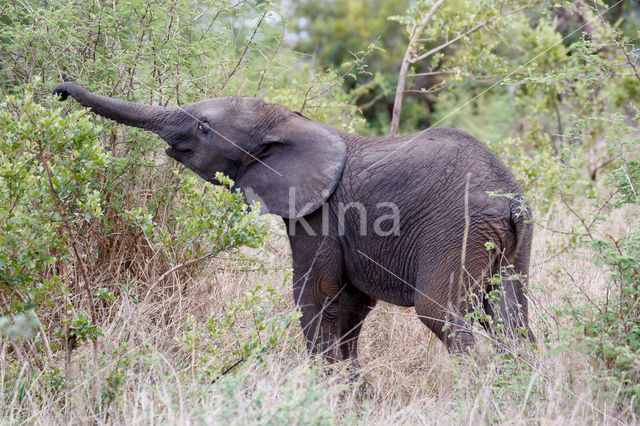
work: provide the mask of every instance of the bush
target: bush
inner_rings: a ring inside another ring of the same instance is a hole
[[[188,267],[193,272],[197,262],[243,246],[259,247],[267,231],[265,219],[259,216],[259,205],[249,210],[240,193],[202,182],[192,175],[174,169],[173,177],[181,191],[170,204],[164,206],[166,217],[159,223],[148,205],[117,215],[121,207],[104,197],[117,175],[117,162],[104,150],[99,137],[99,129],[82,109],[65,116],[60,108],[46,107],[34,101],[32,88],[21,98],[10,96],[3,100],[0,112],[0,133],[2,153],[0,157],[0,212],[3,218],[0,230],[0,286],[3,303],[2,331],[11,337],[30,338],[43,321],[45,325],[35,347],[49,343],[44,331],[61,322],[67,326],[66,330],[56,327],[62,338],[79,342],[101,336],[99,325],[104,319],[109,306],[120,295],[121,285],[118,281],[95,286],[96,277],[102,270],[114,266],[105,261],[98,241],[109,237],[108,230],[116,217],[119,222],[129,221],[128,232],[146,237],[146,242],[140,250],[147,250],[158,265],[174,270]],[[149,281],[138,294],[150,293],[154,284]],[[234,182],[220,175],[219,179],[230,188]],[[161,281],[165,278],[161,275],[154,278]]]
[[[101,186],[99,174],[108,164],[109,160],[100,143],[97,128],[83,110],[64,116],[59,109],[47,108],[35,102],[32,88],[20,98],[10,96],[2,100],[0,112],[0,215],[3,219],[0,228],[0,289],[3,302],[2,319],[6,325],[0,329],[12,338],[11,327],[28,312],[32,320],[20,332],[21,338],[29,338],[40,325],[36,318],[43,315],[58,316],[49,307],[56,306],[68,310],[70,318],[81,314],[73,312],[72,296],[80,296],[80,287],[89,285],[83,243],[94,222],[102,219],[102,200],[99,190]],[[69,265],[78,265],[77,274],[83,277],[74,281],[73,272]],[[46,344],[47,338],[42,333],[38,345]],[[96,324],[95,310],[91,310],[92,324]],[[90,298],[92,289],[86,287]],[[100,333],[96,328],[91,333]]]
[[[605,392],[615,395],[619,402],[629,401],[640,408],[640,262],[640,216],[637,212],[640,202],[636,188],[640,187],[640,166],[637,161],[629,160],[622,163],[609,177],[609,184],[616,195],[612,200],[604,202],[603,207],[615,209],[631,206],[636,211],[628,217],[629,225],[622,236],[617,238],[607,233],[601,237],[590,235],[589,244],[595,254],[595,264],[606,271],[608,278],[608,287],[604,297],[573,308],[570,312],[575,321],[578,347],[590,356],[594,364],[594,380]],[[603,221],[603,217],[595,216],[595,221]]]

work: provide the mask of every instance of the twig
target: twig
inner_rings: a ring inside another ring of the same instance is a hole
[[[640,202],[640,199],[632,182],[624,166],[621,166],[621,168],[625,175],[627,182],[628,182],[631,189],[634,194],[637,201]],[[628,164],[626,160],[623,160],[627,166],[628,166]]]
[[[417,54],[417,43],[421,40],[419,36],[424,30],[426,26],[438,9],[444,4],[444,0],[439,0],[429,11],[421,23],[413,32],[400,68],[392,116],[390,134],[391,138],[397,135],[402,107],[403,95],[405,88],[407,73],[410,65],[421,61],[441,51],[467,36],[485,27],[499,18],[503,18],[507,16],[515,14],[529,7],[530,3],[512,10],[507,13],[497,15],[492,18],[480,23],[473,27],[467,30],[450,40],[420,55]]]
[[[152,292],[162,281],[172,273],[180,269],[201,261],[210,258],[214,256],[212,252],[199,257],[182,262],[174,266],[166,271],[149,287],[141,305],[144,306],[148,302]]]
[[[447,42],[443,43],[442,45],[438,46],[423,54],[416,57],[411,58],[410,61],[412,64],[423,60],[448,47],[463,38],[475,32],[484,27],[493,21],[495,19],[485,21],[466,31],[460,34]]]
[[[404,92],[407,74],[411,61],[411,57],[417,52],[416,47],[417,39],[433,16],[438,9],[443,5],[445,0],[440,0],[434,4],[422,21],[420,25],[414,31],[412,35],[403,59],[399,73],[393,110],[392,117],[390,135],[392,137],[396,136],[398,130]]]
[[[250,38],[246,44],[244,49],[233,70],[227,77],[222,86],[218,91],[219,94],[225,89],[231,79],[239,68],[239,67],[243,60],[249,48],[253,42],[258,30],[260,27],[270,9],[266,8],[255,27],[253,32]]]
[[[281,32],[278,41],[277,45],[272,54],[271,58],[267,60],[267,64],[261,73],[260,77],[254,96],[257,96],[260,90],[265,76],[267,71],[278,54],[282,45],[283,40],[285,35],[285,26],[284,22],[285,22],[284,18],[278,13],[283,23],[281,28]]]
[[[87,301],[89,305],[92,322],[96,327],[98,323],[97,314],[91,291],[89,277],[82,257],[77,246],[77,241],[71,227],[69,219],[61,201],[53,185],[52,172],[49,166],[48,160],[43,153],[44,152],[41,140],[38,143],[39,150],[38,154],[38,159],[43,166],[47,177],[48,186],[57,211],[61,218],[63,227],[67,232],[71,247],[78,264],[78,268],[84,282],[84,287],[87,297]],[[97,339],[92,339],[93,345],[93,357],[94,365],[97,369],[98,349]]]
[[[556,157],[559,155],[559,150],[556,141],[559,141],[561,149],[562,147],[562,143],[563,129],[562,120],[557,101],[557,96],[555,90],[551,95],[553,105],[556,116],[558,131],[557,135],[554,135],[552,143],[552,148]]]
[[[245,357],[241,357],[240,359],[224,369],[220,374],[213,379],[211,383],[213,384],[223,376],[229,373],[238,366],[245,361]]]
[[[453,71],[431,71],[429,72],[413,73],[409,73],[408,72],[407,77],[413,77],[430,76],[446,74],[451,74],[455,72]]]
[[[333,89],[336,85],[343,82],[344,80],[358,64],[358,63],[372,51],[371,46],[364,54],[362,58],[359,58],[357,54],[350,52],[355,59],[348,69],[336,79],[327,87],[319,92],[309,97],[309,95],[314,87],[313,82],[306,91],[304,96],[304,100],[302,105],[299,111],[302,113],[307,106],[308,102],[316,99]]]

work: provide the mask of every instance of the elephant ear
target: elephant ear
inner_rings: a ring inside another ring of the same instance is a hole
[[[287,218],[295,218],[304,216],[318,209],[334,191],[341,177],[346,159],[346,146],[342,137],[334,130],[298,114],[291,114],[281,119],[264,134],[259,151],[252,155],[247,155],[243,162],[244,166],[235,182],[243,191],[248,201],[259,201],[263,206],[263,212],[274,214]]]

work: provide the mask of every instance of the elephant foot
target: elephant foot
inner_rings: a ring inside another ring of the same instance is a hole
[[[469,327],[462,319],[458,319],[455,323],[456,323],[448,332],[445,338],[445,344],[449,352],[456,355],[468,357],[471,356],[474,351],[476,345],[474,336],[472,331]]]
[[[457,332],[452,336],[448,338],[447,343],[447,348],[449,352],[456,355],[467,356],[471,355],[475,346],[475,340],[470,332]]]

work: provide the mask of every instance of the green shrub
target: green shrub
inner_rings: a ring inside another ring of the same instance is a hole
[[[592,358],[595,368],[594,381],[607,392],[617,396],[620,401],[632,401],[636,407],[640,406],[640,216],[637,211],[629,217],[629,226],[624,235],[616,238],[606,233],[603,237],[595,237],[590,240],[590,245],[596,255],[595,259],[596,265],[606,270],[608,278],[608,286],[605,296],[595,301],[574,307],[570,312],[574,319],[578,334],[577,340],[579,347]],[[628,169],[622,167],[612,174],[610,182],[619,193],[620,206],[630,203],[637,209],[640,205],[640,199],[634,193],[640,182],[637,178],[640,169],[637,162],[630,162]]]
[[[32,88],[20,98],[11,96],[4,98],[0,106],[0,216],[0,291],[3,301],[2,315],[12,317],[11,323],[18,321],[17,314],[35,311],[40,316],[43,312],[41,308],[54,305],[70,305],[71,291],[79,292],[76,286],[88,283],[70,280],[69,265],[83,263],[85,254],[81,241],[94,222],[102,219],[102,198],[99,191],[101,186],[99,174],[107,166],[109,160],[98,138],[99,129],[82,110],[64,116],[59,108],[47,108],[34,101]],[[29,328],[38,328],[38,321],[32,320]],[[23,337],[31,336],[26,328],[21,331]],[[78,274],[86,274],[86,268],[82,267]],[[0,331],[9,331],[9,327],[1,327]]]
[[[37,318],[48,317],[46,323],[61,322],[68,328],[55,327],[59,336],[77,342],[101,336],[97,304],[113,303],[120,290],[116,283],[101,287],[94,286],[92,279],[100,266],[100,247],[95,240],[109,236],[98,232],[109,228],[109,223],[119,209],[103,197],[118,169],[110,154],[106,153],[99,138],[99,129],[83,109],[64,115],[60,107],[47,107],[35,102],[30,88],[21,99],[10,95],[4,99],[0,111],[0,134],[2,153],[0,157],[0,214],[3,219],[0,225],[0,287],[3,304],[1,330],[7,334],[28,338],[39,325]],[[147,239],[146,247],[158,261],[167,265],[178,265],[217,255],[241,246],[259,246],[267,232],[265,219],[259,215],[259,206],[249,209],[240,193],[201,182],[196,176],[175,170],[174,175],[182,192],[175,201],[164,207],[170,212],[164,222],[158,222],[148,204],[129,212],[130,229],[140,228]],[[230,188],[234,183],[220,174],[220,180]],[[46,341],[42,334],[40,344]]]

